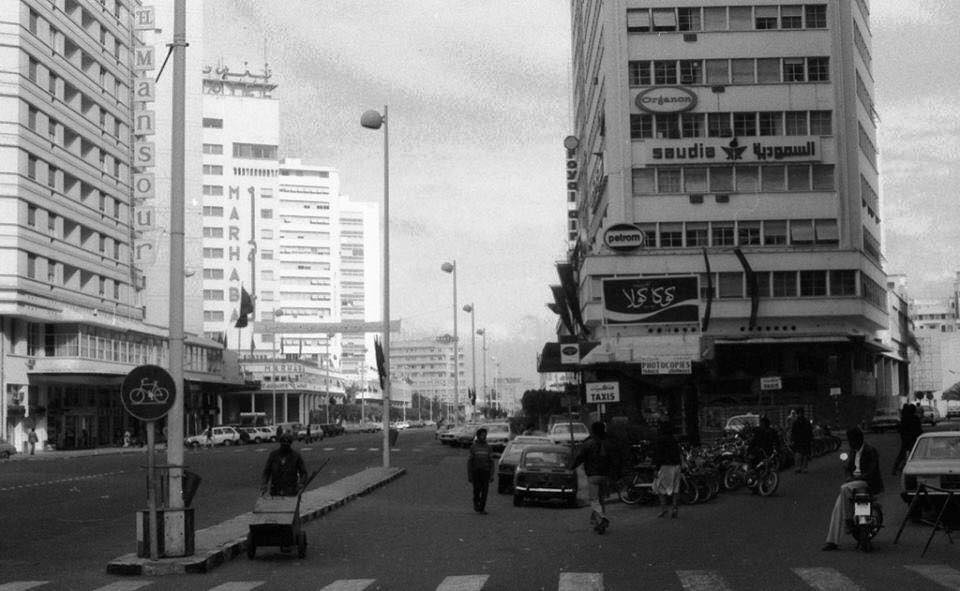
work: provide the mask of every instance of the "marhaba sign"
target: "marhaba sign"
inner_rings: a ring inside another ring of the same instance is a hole
[[[605,322],[612,324],[699,322],[699,282],[697,276],[663,276],[659,277],[618,278],[604,279],[602,285]]]

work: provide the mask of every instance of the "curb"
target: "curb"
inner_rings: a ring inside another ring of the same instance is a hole
[[[217,544],[215,548],[204,550],[193,556],[188,557],[154,560],[139,557],[134,553],[119,557],[108,563],[106,570],[107,574],[141,576],[154,576],[176,574],[204,574],[246,552],[246,534]],[[376,468],[363,471],[326,486],[306,492],[302,503],[317,504],[317,506],[306,510],[301,509],[301,522],[306,523],[315,520],[359,497],[367,494],[404,475],[407,471],[402,468]],[[375,477],[374,482],[362,483],[356,490],[346,491],[336,491],[342,487],[348,487],[352,484],[346,481],[364,479],[368,470],[387,471],[385,475]],[[235,527],[245,526],[246,520],[253,513],[244,513],[227,522],[197,531],[195,535],[207,532],[222,525],[231,524]],[[307,495],[311,496],[308,502]]]

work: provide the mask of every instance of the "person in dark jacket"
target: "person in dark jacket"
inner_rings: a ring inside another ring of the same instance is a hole
[[[884,487],[879,466],[879,455],[876,449],[865,442],[863,432],[855,427],[847,431],[847,437],[850,448],[850,455],[844,463],[844,470],[847,476],[847,481],[840,488],[831,516],[826,541],[822,549],[826,551],[837,550],[840,538],[841,527],[849,523],[852,518],[853,508],[853,494],[856,489],[866,488],[871,495],[877,495],[883,491]]]
[[[673,425],[668,422],[662,422],[659,428],[659,435],[653,446],[653,462],[658,472],[653,484],[653,492],[658,495],[661,510],[657,517],[666,517],[668,503],[671,507],[671,517],[675,519],[678,515],[678,494],[680,481],[682,458],[682,452],[678,443],[673,434]]]
[[[473,505],[476,512],[482,514],[487,514],[485,507],[490,483],[493,479],[493,461],[492,450],[486,441],[487,429],[482,427],[475,432],[475,439],[470,448],[467,463],[468,480],[473,486]]]
[[[908,403],[901,408],[900,423],[898,429],[900,436],[901,446],[893,466],[893,475],[897,475],[902,470],[908,455],[912,449],[917,439],[923,433],[921,418],[917,414],[915,405]]]
[[[578,465],[583,464],[589,485],[589,497],[591,509],[590,523],[594,526],[596,533],[603,533],[609,525],[609,520],[605,512],[604,500],[606,496],[606,489],[613,458],[613,451],[606,437],[606,430],[604,422],[597,421],[591,424],[590,430],[591,434],[582,444],[575,458],[571,467],[575,469]]]
[[[262,476],[260,493],[265,494],[268,490],[271,496],[295,496],[299,494],[300,484],[307,475],[305,464],[299,453],[292,449],[293,438],[291,434],[285,433],[279,437],[280,447],[272,451],[268,457]]]
[[[796,473],[806,473],[812,449],[813,431],[810,421],[804,415],[803,407],[796,409],[796,416],[791,429],[790,436],[794,453],[796,458]]]
[[[759,424],[758,428],[754,430],[748,449],[747,454],[750,458],[751,464],[755,464],[768,457],[779,448],[779,437],[776,431],[772,428],[768,417],[762,416],[759,420]]]

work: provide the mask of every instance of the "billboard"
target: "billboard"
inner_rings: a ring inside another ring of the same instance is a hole
[[[604,279],[602,284],[604,321],[609,324],[651,324],[699,322],[699,282],[697,276],[662,276],[658,277],[616,278]]]

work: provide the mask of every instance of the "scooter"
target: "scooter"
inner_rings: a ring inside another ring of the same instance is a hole
[[[854,516],[850,526],[852,535],[857,542],[857,547],[866,553],[872,551],[872,540],[883,526],[883,514],[881,505],[865,486],[854,490],[853,494]],[[841,461],[846,462],[849,456],[846,452],[840,454]]]

